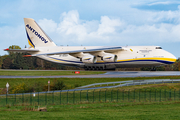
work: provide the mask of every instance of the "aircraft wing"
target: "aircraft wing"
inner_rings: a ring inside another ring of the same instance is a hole
[[[4,49],[4,51],[15,52],[39,52],[39,50],[37,49],[10,49],[6,48],[8,49]]]
[[[65,54],[69,54],[73,56],[75,56],[75,54],[84,53],[94,54],[100,52],[104,51],[103,52],[111,53],[121,50],[123,50],[122,47],[103,47],[103,48],[89,49],[78,50],[70,51],[55,52],[50,53],[36,54],[32,54],[32,56],[48,55],[54,55]]]

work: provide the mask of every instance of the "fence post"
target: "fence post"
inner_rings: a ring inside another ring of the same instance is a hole
[[[39,90],[38,92],[38,106],[39,104]]]
[[[68,89],[67,91],[67,105],[68,103]]]
[[[155,90],[155,102],[156,100],[156,88]]]
[[[30,105],[32,105],[32,91],[30,94]]]
[[[179,100],[180,98],[180,88],[179,90]]]
[[[95,88],[93,91],[93,104],[94,102],[94,94]]]
[[[74,105],[75,95],[75,89],[73,92],[73,103]]]
[[[123,93],[123,102],[124,100],[124,90],[122,91]]]
[[[117,91],[117,103],[118,101],[118,94],[119,88]]]
[[[161,88],[160,90],[160,103],[161,101]]]
[[[15,105],[16,103],[16,91],[15,93]]]
[[[8,100],[7,95],[7,91],[6,94],[6,106],[7,104],[7,98]]]
[[[83,90],[80,90],[80,103],[81,101],[81,91]]]
[[[171,90],[170,88],[169,95],[169,100],[171,100]]]
[[[164,91],[164,96],[166,102],[166,88]]]
[[[112,101],[112,89],[111,91],[111,103]]]
[[[46,90],[45,97],[45,105],[47,105],[47,92]]]
[[[140,101],[140,92],[141,90],[139,88],[139,103]]]
[[[106,94],[107,88],[105,91],[105,103],[106,101]]]
[[[100,101],[100,95],[101,89],[99,92],[99,103]]]
[[[60,105],[61,103],[61,95],[62,89],[60,92]]]
[[[175,100],[175,88],[174,90],[174,102]]]
[[[128,103],[129,101],[129,94],[130,88],[128,91]]]
[[[146,101],[146,90],[145,88],[144,97],[144,101]]]
[[[54,103],[54,90],[53,92],[53,105]]]
[[[149,95],[149,100],[151,103],[151,90],[150,88]]]
[[[134,90],[134,103],[135,101],[135,88]]]
[[[87,101],[89,101],[88,98],[88,89],[87,92]]]
[[[22,105],[24,102],[24,90],[22,93]]]

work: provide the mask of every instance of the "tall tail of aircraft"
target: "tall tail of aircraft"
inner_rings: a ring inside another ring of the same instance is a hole
[[[33,19],[29,18],[24,18],[24,20],[27,36],[29,45],[34,48],[37,47],[51,47],[56,46],[55,44],[46,34],[41,28]]]

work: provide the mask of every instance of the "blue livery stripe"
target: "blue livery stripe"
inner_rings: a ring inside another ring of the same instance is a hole
[[[76,61],[73,61],[60,59],[47,56],[49,57],[49,58],[62,61],[66,62],[79,63],[84,63],[82,62],[78,61],[80,62]]]
[[[27,29],[26,32],[29,42],[33,45],[34,49],[35,47],[35,46],[31,40],[28,34]]]
[[[120,63],[133,62],[137,62],[142,61],[140,62],[146,61],[159,62],[159,63],[170,64],[175,63],[171,61],[159,60],[129,60],[127,61],[114,62],[110,62],[96,63],[93,64],[113,64]],[[82,62],[78,61],[80,62],[76,61],[73,61],[60,59],[51,57],[49,57],[49,58],[62,61],[66,62],[77,63],[84,63]]]

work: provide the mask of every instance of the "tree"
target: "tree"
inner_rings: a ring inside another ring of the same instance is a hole
[[[6,57],[3,61],[3,63],[2,68],[5,69],[10,69],[12,65],[12,60],[8,57]]]
[[[44,61],[41,59],[37,58],[36,61],[36,63],[37,67],[41,69],[44,68]]]
[[[13,59],[13,64],[12,68],[15,69],[19,69],[23,68],[24,58],[23,60],[22,53],[13,53],[17,55],[16,56],[14,60]]]
[[[20,49],[22,48],[16,45],[11,45],[13,46],[9,46],[9,49]],[[16,52],[9,52],[8,50],[9,55],[13,54],[14,53]]]
[[[17,45],[13,45],[8,47],[10,48],[8,49],[20,49],[22,48]]]

